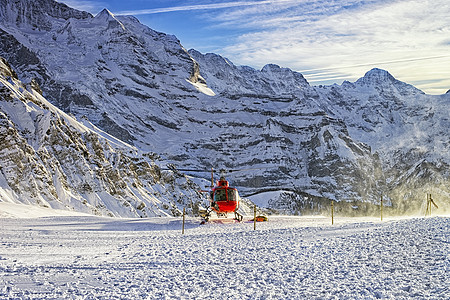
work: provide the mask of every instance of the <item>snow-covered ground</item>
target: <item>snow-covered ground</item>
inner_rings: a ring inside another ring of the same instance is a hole
[[[382,222],[374,218],[335,218],[335,224],[331,226],[331,219],[322,217],[270,217],[269,222],[257,223],[256,232],[251,222],[234,223],[217,221],[200,227],[197,219],[187,218],[185,234],[181,235],[181,218],[122,219],[75,215],[48,209],[36,209],[8,203],[0,203],[0,299],[9,299],[217,299],[450,299],[450,265],[449,261],[450,217],[387,219]]]

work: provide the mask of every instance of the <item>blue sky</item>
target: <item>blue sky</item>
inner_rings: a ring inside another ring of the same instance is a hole
[[[450,89],[450,1],[446,0],[244,0],[237,1],[185,0],[114,0],[110,1],[96,0],[59,0],[71,6],[95,14],[105,8],[117,15],[126,14],[134,15],[144,24],[155,30],[175,35],[186,49],[193,48],[203,53],[212,52],[222,55],[237,65],[248,65],[259,69],[270,62],[302,73],[312,85],[340,83],[344,80],[355,81],[373,67],[385,69],[398,79],[411,84],[430,94],[442,94]]]

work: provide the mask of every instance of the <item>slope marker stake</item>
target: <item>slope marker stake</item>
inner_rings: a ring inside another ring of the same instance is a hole
[[[383,196],[381,196],[380,205],[380,218],[382,222],[383,220]]]
[[[256,230],[256,205],[254,205],[254,220],[253,218],[254,224],[254,230]]]
[[[185,208],[183,208],[183,212],[182,225],[182,234],[184,234],[185,224]]]
[[[333,226],[334,223],[334,200],[332,200],[331,203],[331,222]]]

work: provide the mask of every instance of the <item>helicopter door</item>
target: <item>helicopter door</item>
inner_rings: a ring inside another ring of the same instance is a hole
[[[227,200],[230,201],[235,201],[237,200],[236,197],[237,199],[236,194],[236,190],[232,189],[228,189],[227,192]]]

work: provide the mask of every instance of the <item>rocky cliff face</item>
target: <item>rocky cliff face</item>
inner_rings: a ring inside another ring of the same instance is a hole
[[[69,7],[65,4],[50,0],[35,0],[31,1],[27,0],[0,0],[0,16],[4,22],[7,22],[21,28],[37,30],[48,31],[55,29],[58,25],[55,20],[63,21],[71,18],[84,19],[92,17],[89,13],[80,11]]]
[[[159,116],[170,109],[165,103],[161,103],[160,98],[195,97],[196,89],[193,84],[201,84],[198,74],[198,65],[182,47],[175,37],[156,32],[142,25],[134,17],[117,18],[105,9],[95,17],[73,10],[61,10],[58,2],[41,0],[46,4],[39,9],[34,9],[34,1],[14,1],[4,0],[6,9],[1,11],[2,39],[0,54],[8,60],[18,72],[21,79],[25,81],[36,80],[42,88],[43,94],[60,108],[77,116],[89,115],[90,120],[108,132],[131,144],[136,143],[142,148],[151,149],[143,128],[147,131],[154,130],[151,124],[155,121],[165,127],[174,127],[173,122],[165,122]],[[150,106],[158,106],[160,111],[145,109]],[[18,24],[12,21],[18,18],[24,19]],[[30,17],[27,11],[33,11]],[[43,19],[47,22],[34,21]],[[43,23],[50,23],[49,27]]]
[[[371,147],[372,151],[379,157],[382,164],[383,175],[385,184],[383,188],[385,194],[390,195],[394,204],[405,210],[412,207],[417,207],[424,204],[424,193],[433,193],[441,202],[443,207],[448,205],[449,185],[448,168],[450,163],[449,138],[448,129],[450,125],[448,114],[450,103],[450,99],[447,94],[438,96],[427,95],[413,86],[399,81],[386,71],[377,69],[373,69],[355,83],[346,82],[341,86],[325,87],[318,89],[323,96],[322,102],[347,124],[350,135],[356,139]]]
[[[192,56],[201,66],[201,74],[211,89],[221,96],[229,96],[233,97],[246,95],[259,97],[264,96],[280,97],[279,96],[289,97],[293,95],[299,95],[313,92],[307,81],[300,73],[294,72],[287,68],[282,68],[276,65],[270,64],[263,67],[261,71],[245,66],[235,66],[231,61],[216,54],[210,53],[204,55],[193,49],[188,51]]]
[[[426,95],[412,86],[397,80],[386,71],[374,69],[354,83],[321,87],[311,87],[302,75],[289,69],[269,64],[261,70],[235,65],[227,59],[215,54],[202,54],[194,50],[186,51],[175,37],[151,30],[133,17],[114,16],[106,10],[94,16],[68,8],[52,0],[43,0],[38,9],[32,1],[1,0],[0,21],[0,54],[10,62],[21,80],[39,85],[43,96],[59,108],[81,120],[87,120],[102,130],[146,153],[158,158],[157,164],[173,163],[179,167],[205,169],[210,168],[243,169],[247,171],[230,174],[232,183],[238,186],[244,195],[273,191],[287,191],[269,201],[269,206],[297,213],[319,210],[328,205],[330,199],[353,203],[377,203],[382,195],[388,204],[403,210],[416,209],[423,203],[427,192],[435,193],[445,203],[449,202],[449,143],[448,128],[449,94],[438,96]],[[103,184],[96,189],[108,191],[109,185]],[[178,200],[162,197],[171,203]],[[103,176],[93,174],[90,180]]]
[[[45,207],[80,211],[98,215],[130,217],[142,217],[172,215],[180,215],[179,207],[189,206],[190,212],[196,211],[202,201],[198,185],[186,177],[170,172],[162,171],[153,162],[149,154],[142,153],[137,149],[103,133],[85,120],[83,124],[59,110],[42,97],[36,88],[36,84],[24,85],[17,77],[5,60],[1,58],[0,63],[0,158],[0,201],[32,204]]]

